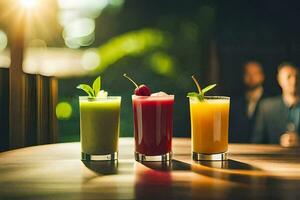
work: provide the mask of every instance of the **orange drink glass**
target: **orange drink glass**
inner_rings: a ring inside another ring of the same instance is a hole
[[[197,97],[189,97],[190,107],[191,128],[192,136],[192,154],[193,160],[227,160],[228,141],[229,111],[230,101],[230,97],[220,96],[205,96],[203,101],[199,101]]]

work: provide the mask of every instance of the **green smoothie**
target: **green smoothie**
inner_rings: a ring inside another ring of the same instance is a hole
[[[103,155],[112,154],[118,151],[118,143],[120,124],[120,117],[121,97],[112,97],[96,98],[80,97],[80,121],[81,151],[86,154],[93,155]]]

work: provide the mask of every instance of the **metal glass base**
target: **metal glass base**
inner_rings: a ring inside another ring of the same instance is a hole
[[[216,154],[205,154],[193,152],[192,155],[193,160],[200,161],[222,161],[227,160],[227,152]]]
[[[135,152],[135,160],[140,162],[151,161],[149,162],[154,161],[161,161],[159,162],[170,161],[172,158],[172,152],[161,155],[155,156],[149,156]]]
[[[85,153],[82,152],[81,155],[81,160],[84,161],[110,161],[117,160],[118,158],[118,152],[115,152],[111,154],[103,155],[93,155]]]

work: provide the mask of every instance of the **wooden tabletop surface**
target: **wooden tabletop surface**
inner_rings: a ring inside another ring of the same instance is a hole
[[[214,199],[300,199],[300,150],[282,148],[275,145],[254,145],[232,144],[229,148],[229,162],[206,162],[198,163],[191,160],[190,151],[190,139],[173,139],[174,160],[169,163],[152,162],[146,163],[140,163],[133,160],[133,138],[120,138],[120,149],[119,162],[99,162],[83,163],[80,159],[80,143],[66,143],[37,146],[0,153],[0,199],[83,199]]]

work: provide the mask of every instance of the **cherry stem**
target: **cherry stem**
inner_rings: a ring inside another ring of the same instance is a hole
[[[133,83],[137,89],[139,87],[137,83],[133,81],[130,77],[127,76],[127,74],[123,74],[123,76]]]
[[[195,77],[196,76],[192,75],[192,78],[196,85],[198,89],[200,95],[201,93],[202,95],[202,91],[199,83]]]

